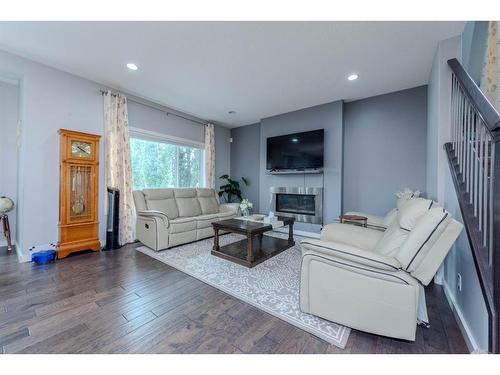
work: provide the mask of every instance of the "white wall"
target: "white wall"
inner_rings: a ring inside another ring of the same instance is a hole
[[[10,198],[17,204],[17,163],[18,157],[17,153],[16,132],[18,119],[19,95],[19,89],[18,84],[14,84],[2,81],[0,77],[0,196],[6,196]],[[9,221],[12,241],[15,245],[16,239],[17,216],[16,210],[9,212]],[[3,230],[0,230],[0,246],[7,245],[6,240],[3,234]]]
[[[173,115],[167,115],[165,111],[140,104],[129,100],[128,102],[129,126],[186,139],[197,142],[204,142],[204,125]]]
[[[19,190],[17,212],[20,231],[18,237],[20,256],[27,256],[27,248],[36,245],[54,243],[58,240],[59,180],[59,144],[58,129],[65,128],[102,135],[103,119],[102,97],[99,92],[100,85],[31,61],[0,51],[0,75],[14,77],[21,81],[21,99],[20,116],[22,123],[21,144],[19,152]],[[102,207],[99,212],[100,230],[100,238],[104,240],[105,224]],[[101,186],[99,198],[103,202],[103,168],[101,168],[99,177]],[[101,152],[101,166],[104,161],[104,152]],[[104,145],[101,140],[101,150]]]
[[[427,196],[441,203],[444,199],[444,181],[446,168],[448,168],[448,163],[445,151],[443,145],[449,140],[450,130],[450,106],[449,106],[451,94],[451,72],[447,64],[447,60],[459,56],[460,48],[460,37],[454,37],[439,43],[436,52],[430,76],[428,88],[428,119],[427,142]]]
[[[29,260],[28,250],[31,246],[54,243],[58,240],[59,184],[59,138],[56,130],[63,128],[103,135],[103,101],[100,92],[102,85],[20,57],[0,50],[0,76],[20,80],[20,110],[19,115],[22,123],[21,144],[19,151],[19,189],[17,210],[18,220],[18,238],[20,257]],[[174,116],[167,116],[151,108],[130,104],[129,109],[130,125],[147,128],[152,126],[161,131],[162,118],[165,119],[165,134],[188,137],[190,133],[198,139],[203,134],[203,127],[200,123],[198,128],[192,126],[193,122],[184,123]],[[103,242],[105,238],[105,220],[103,207],[105,187],[104,182],[104,140],[101,138],[100,181],[99,237]],[[225,172],[230,170],[224,166],[229,164],[230,152],[228,144],[227,149],[223,147],[217,154],[216,164],[220,163]],[[230,130],[217,126],[222,135]]]
[[[464,229],[446,259],[444,265],[443,283],[447,294],[452,303],[452,307],[456,309],[457,313],[468,338],[471,348],[477,351],[487,351],[488,347],[488,318],[486,306],[483,299],[478,277],[475,267],[471,249],[469,243],[467,234]],[[458,221],[463,222],[463,221],[450,170],[448,169],[445,174],[445,200],[444,205],[446,210]],[[458,274],[460,274],[462,279],[462,290],[458,290]]]
[[[427,196],[442,204],[451,214],[455,219],[463,222],[458,204],[456,192],[454,188],[446,155],[443,146],[450,138],[450,109],[451,87],[451,71],[446,63],[448,59],[460,57],[460,36],[439,42],[433,64],[428,87],[428,121],[427,144]],[[485,304],[481,292],[466,233],[464,230],[449,253],[436,280],[444,284],[445,293],[455,312],[471,350],[480,351],[487,351],[487,314]],[[462,277],[462,291],[458,290],[457,279],[459,272]]]

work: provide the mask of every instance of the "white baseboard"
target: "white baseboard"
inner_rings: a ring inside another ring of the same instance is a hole
[[[461,309],[458,305],[448,284],[443,279],[443,287],[446,297],[461,331],[466,343],[469,350],[472,354],[478,354],[487,353],[487,350],[480,348],[480,347],[475,338],[470,327],[467,322]]]

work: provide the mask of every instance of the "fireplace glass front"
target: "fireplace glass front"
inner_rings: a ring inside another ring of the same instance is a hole
[[[315,215],[315,201],[316,195],[302,194],[276,193],[276,211],[287,213],[299,214],[304,215]]]

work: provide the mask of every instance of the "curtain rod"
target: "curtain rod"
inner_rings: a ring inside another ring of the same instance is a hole
[[[127,100],[144,106],[164,112],[167,116],[171,115],[190,121],[198,124],[205,125],[208,123],[192,119],[178,114],[161,109],[156,106],[145,103],[141,101],[130,98],[127,97]],[[108,94],[108,91],[103,90],[101,89],[100,91],[102,95],[104,95]],[[117,96],[117,94],[113,93],[110,94],[113,96]]]

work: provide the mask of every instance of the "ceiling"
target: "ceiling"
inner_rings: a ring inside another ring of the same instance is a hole
[[[0,48],[5,50],[199,117],[233,127],[257,122],[262,118],[341,99],[353,100],[422,85],[428,82],[433,57],[439,41],[461,34],[465,22],[0,22]],[[128,70],[125,65],[131,61],[140,67],[137,71]],[[359,73],[359,79],[350,82],[345,78],[352,73]]]

